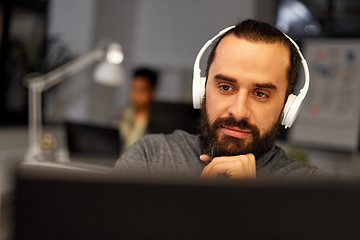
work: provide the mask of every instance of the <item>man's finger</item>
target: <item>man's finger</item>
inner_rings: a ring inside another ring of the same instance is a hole
[[[200,160],[205,162],[209,162],[213,160],[212,159],[209,155],[205,154],[203,154],[200,156]]]

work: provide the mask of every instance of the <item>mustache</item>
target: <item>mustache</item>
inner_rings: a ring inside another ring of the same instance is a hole
[[[247,120],[243,119],[242,119],[238,121],[235,119],[231,117],[227,117],[225,118],[220,118],[216,119],[214,123],[213,122],[212,127],[214,130],[223,127],[221,126],[232,127],[237,127],[237,128],[249,130],[254,135],[258,135],[259,133],[259,128],[254,125],[250,124]]]

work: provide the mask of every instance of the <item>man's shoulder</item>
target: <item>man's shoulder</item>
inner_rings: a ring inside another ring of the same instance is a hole
[[[172,133],[168,134],[160,133],[152,134],[148,134],[142,137],[129,148],[124,152],[133,154],[141,152],[145,152],[147,156],[148,155],[156,155],[162,153],[162,154],[167,153],[173,155],[176,153],[183,152],[183,154],[187,154],[190,151],[200,155],[198,135],[194,135],[189,133],[182,130],[176,130]]]
[[[323,178],[328,177],[328,174],[316,166],[312,165],[308,162],[296,159],[289,157],[283,149],[277,146],[276,147],[276,152],[273,157],[272,162],[272,168],[276,175],[287,178],[299,178],[306,179]]]
[[[143,141],[181,141],[192,142],[197,141],[198,137],[198,135],[191,134],[185,131],[181,130],[175,130],[174,132],[167,134],[160,133],[152,134],[148,134],[143,137],[142,138]]]
[[[181,130],[176,130],[172,133],[164,136],[167,136],[171,138],[178,139],[185,139],[191,141],[196,141],[198,137],[198,135],[191,134],[185,131]]]
[[[204,164],[199,160],[200,150],[196,135],[193,135],[181,130],[177,130],[170,134],[149,134],[142,137],[129,148],[122,155],[115,165],[115,170],[119,172],[124,172],[138,174],[155,174],[159,173],[164,174],[171,174],[200,175],[203,166],[200,164]]]

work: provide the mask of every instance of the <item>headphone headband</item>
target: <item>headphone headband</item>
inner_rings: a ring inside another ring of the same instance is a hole
[[[283,34],[295,47],[300,57],[304,72],[305,78],[305,82],[303,87],[300,91],[299,95],[297,96],[303,96],[303,100],[304,99],[307,93],[309,88],[310,78],[309,70],[308,65],[306,60],[303,56],[302,52],[301,52],[299,47],[293,39],[286,34],[284,32]]]
[[[306,95],[308,91],[310,80],[309,68],[305,59],[298,46],[294,40],[284,33],[284,35],[291,43],[296,49],[300,57],[305,77],[305,81],[304,85],[300,91],[298,95],[290,94],[284,106],[282,124],[287,128],[291,127],[297,116],[300,109],[301,104]],[[211,44],[217,39],[223,35],[227,32],[236,26],[231,26],[222,30],[216,35],[205,43],[197,55],[194,65],[193,72],[193,107],[196,109],[200,108],[202,100],[205,94],[205,89],[206,77],[201,77],[200,61],[204,53]]]

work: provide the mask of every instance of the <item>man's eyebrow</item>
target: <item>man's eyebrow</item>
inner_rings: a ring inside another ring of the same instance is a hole
[[[236,79],[226,76],[222,74],[218,74],[213,77],[217,80],[223,80],[236,83],[237,82]]]
[[[276,92],[277,88],[274,84],[270,83],[255,83],[254,86],[258,88],[268,89]],[[222,80],[231,82],[235,83],[237,82],[235,78],[229,77],[222,74],[218,74],[213,77],[217,80]]]
[[[274,84],[268,83],[262,83],[264,84],[260,83],[256,83],[255,86],[259,88],[268,89],[274,91],[278,90],[277,89],[277,88]]]

